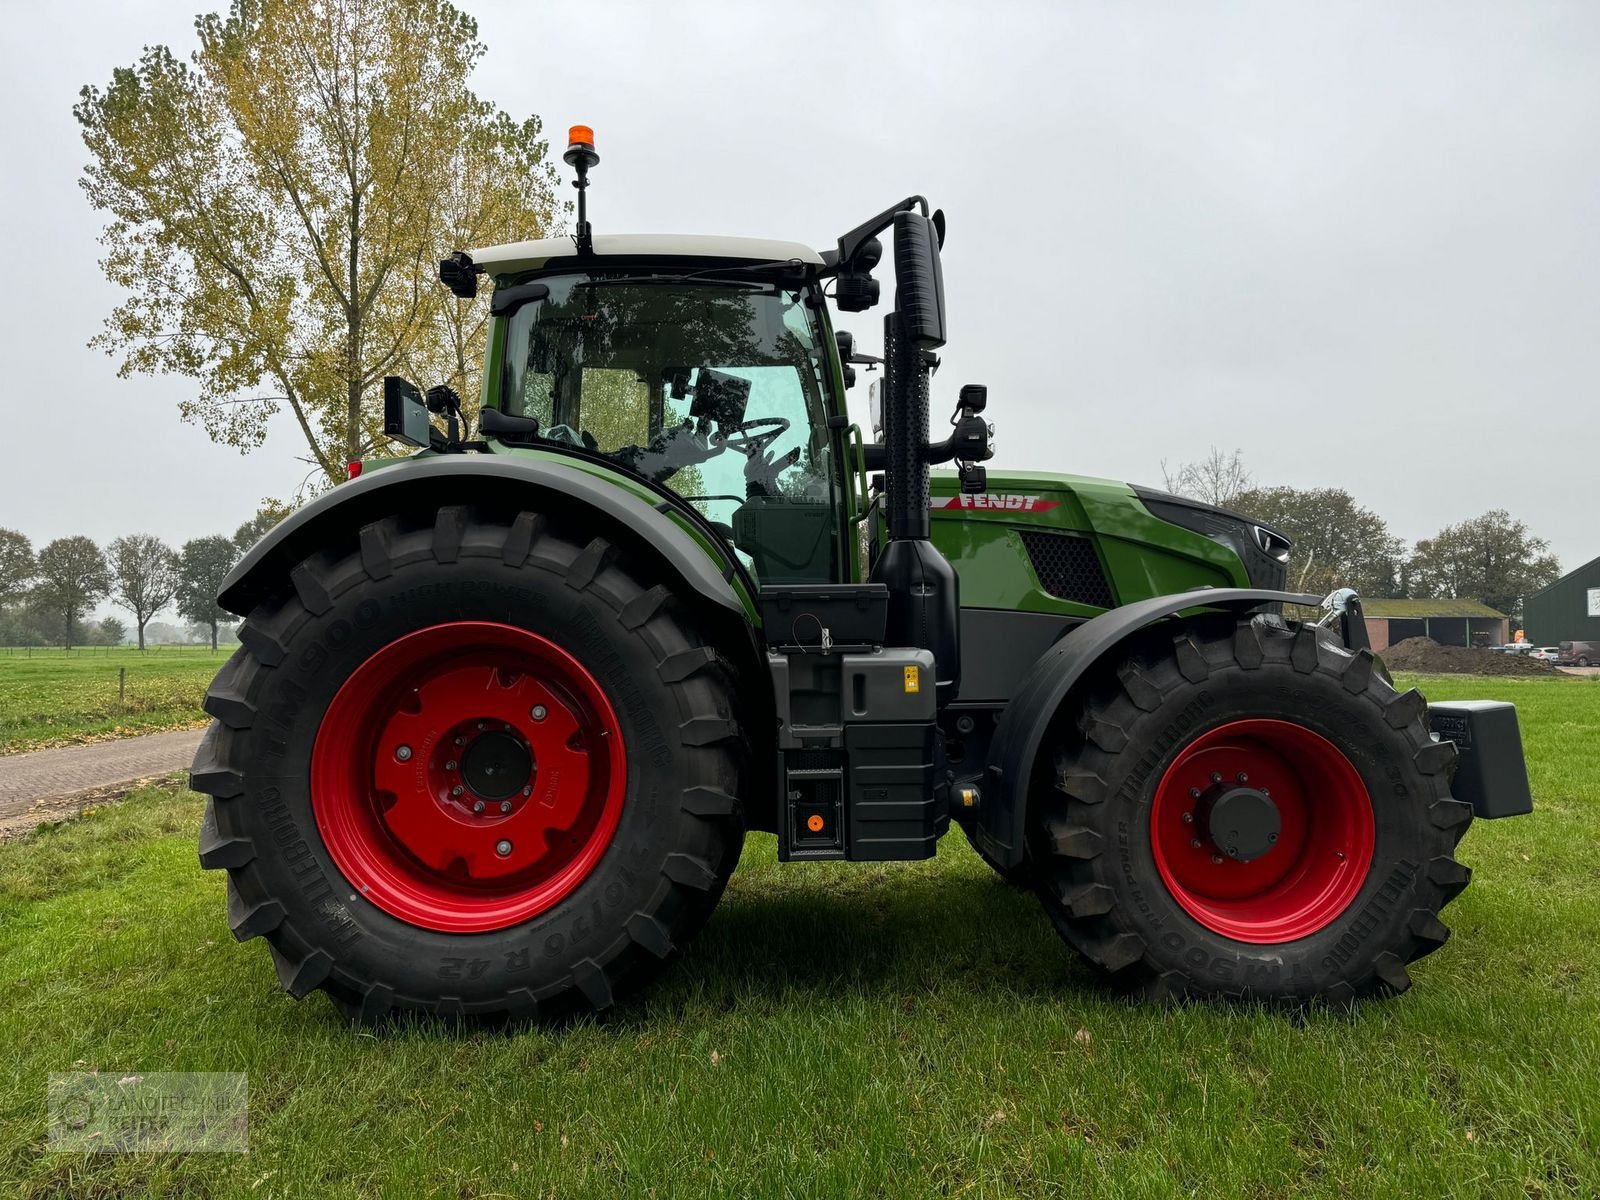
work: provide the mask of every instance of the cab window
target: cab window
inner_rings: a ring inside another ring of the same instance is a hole
[[[828,438],[825,365],[814,315],[796,292],[763,283],[586,276],[547,278],[549,297],[520,307],[510,318],[501,386],[502,405],[509,413],[538,419],[543,441],[599,454],[680,494],[719,529],[758,578],[766,582],[823,582],[836,578],[839,480]]]

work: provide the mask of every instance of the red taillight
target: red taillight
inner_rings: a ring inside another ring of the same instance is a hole
[[[362,460],[352,460],[347,463],[347,480],[353,480],[360,476],[363,466]]]

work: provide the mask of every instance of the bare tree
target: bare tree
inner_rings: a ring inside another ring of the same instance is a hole
[[[145,650],[145,627],[152,617],[172,602],[180,584],[179,561],[175,552],[157,537],[145,533],[115,539],[108,548],[113,578],[112,601],[134,614],[136,621],[138,650]]]
[[[1166,487],[1169,492],[1223,507],[1232,507],[1239,496],[1251,488],[1252,476],[1245,466],[1240,449],[1225,453],[1213,444],[1205,458],[1180,464],[1174,468],[1169,468],[1167,460],[1162,459],[1161,468]]]

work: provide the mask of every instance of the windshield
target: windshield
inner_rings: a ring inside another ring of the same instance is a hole
[[[829,581],[833,573],[835,536],[834,483],[824,399],[826,361],[820,352],[816,319],[800,293],[762,283],[578,276],[544,278],[549,297],[527,303],[509,317],[501,389],[503,411],[538,420],[541,441],[597,452],[672,489],[696,506],[736,548],[748,567],[766,581]]]

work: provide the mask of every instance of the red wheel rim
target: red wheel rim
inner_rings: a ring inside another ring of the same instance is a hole
[[[1368,876],[1374,849],[1374,816],[1370,794],[1353,764],[1330,741],[1304,726],[1274,718],[1234,721],[1200,735],[1180,752],[1157,786],[1151,812],[1152,847],[1157,868],[1167,889],[1189,915],[1210,930],[1236,940],[1253,943],[1281,943],[1305,937],[1328,925],[1351,904]],[[1276,808],[1277,827],[1258,856],[1244,862],[1230,854],[1228,820],[1211,827],[1220,797],[1242,796],[1244,804]]]
[[[550,909],[578,886],[603,856],[619,822],[626,786],[625,748],[619,724],[602,687],[574,657],[542,636],[505,624],[457,621],[420,630],[386,645],[361,664],[338,691],[319,728],[311,759],[311,799],[319,833],[338,867],[361,896],[397,918],[425,928],[451,932],[479,932],[509,927]]]

